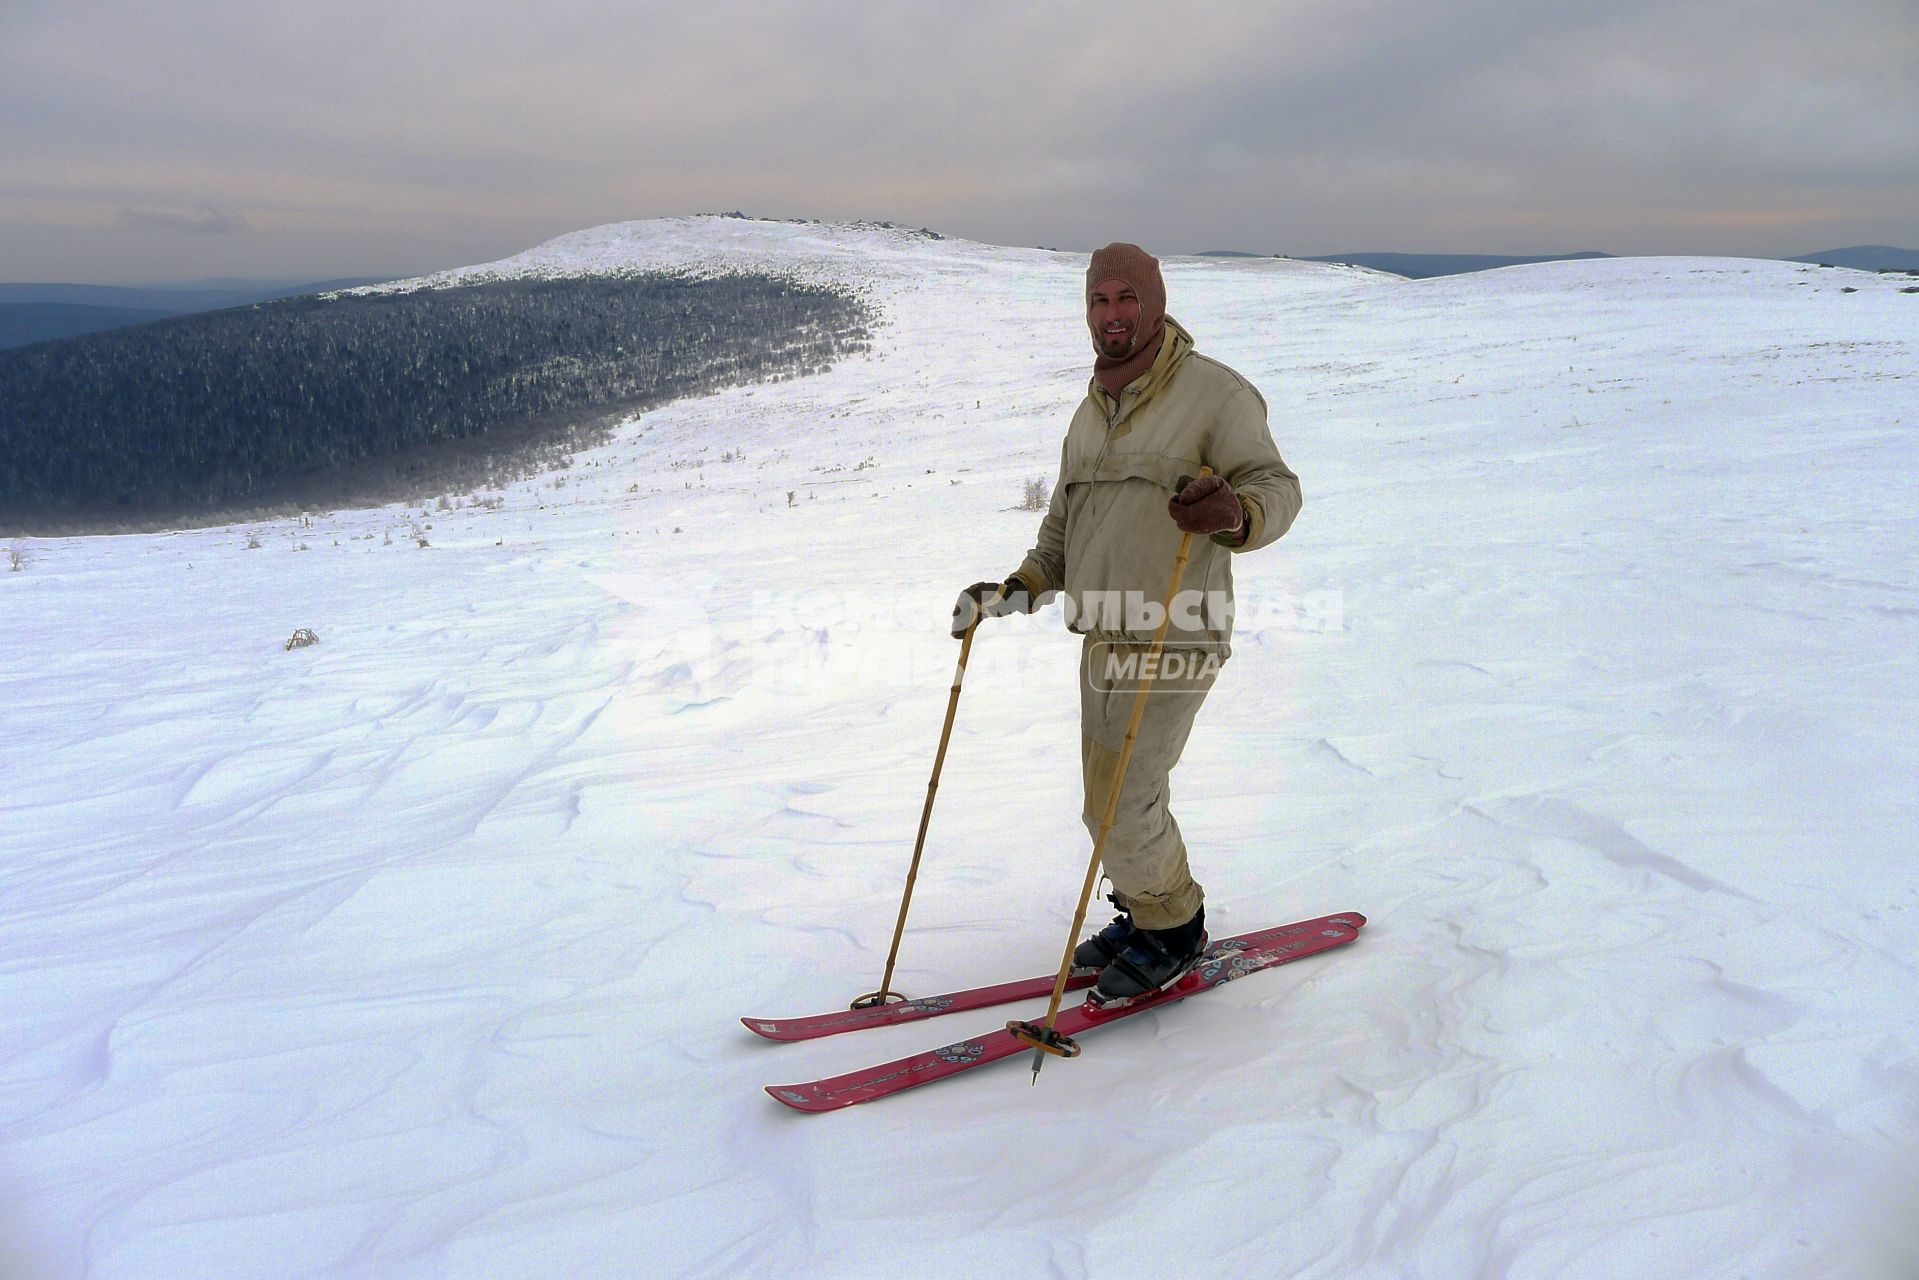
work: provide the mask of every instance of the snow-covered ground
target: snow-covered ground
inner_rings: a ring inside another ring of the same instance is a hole
[[[776,266],[857,286],[885,316],[874,352],[819,376],[670,405],[498,504],[399,507],[166,535],[8,542],[29,558],[0,596],[0,1278],[1156,1275],[1196,1271],[1279,1277],[1890,1277],[1916,1274],[1919,1202],[1919,595],[1915,589],[1919,299],[1898,280],[1756,260],[1668,259],[1566,262],[1418,282],[1290,260],[1169,261],[1170,311],[1263,390],[1307,503],[1284,542],[1240,561],[1241,635],[1174,782],[1216,934],[1347,908],[1372,919],[1359,943],[1103,1031],[1033,1086],[1011,1065],[823,1118],[787,1113],[760,1085],[839,1072],[998,1025],[988,1013],[792,1046],[756,1041],[736,1018],[826,1010],[877,984],[953,668],[945,617],[958,587],[1014,568],[1038,520],[1017,508],[1025,480],[1046,474],[1088,370],[1077,257],[858,228],[699,218],[598,228],[481,272]],[[1056,965],[1087,851],[1077,814],[1076,646],[1053,612],[984,627],[974,651],[897,984],[917,995]]]

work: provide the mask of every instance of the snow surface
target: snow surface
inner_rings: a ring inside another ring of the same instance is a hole
[[[1583,260],[1421,281],[1286,260],[1170,260],[1171,312],[1263,389],[1307,504],[1285,541],[1241,561],[1237,648],[1174,780],[1216,934],[1347,908],[1372,918],[1359,943],[1100,1032],[1077,1062],[1001,1067],[828,1117],[785,1112],[759,1086],[835,1073],[997,1026],[986,1013],[792,1046],[756,1041],[736,1018],[826,1010],[877,984],[951,678],[951,595],[1017,564],[1038,517],[1015,509],[1026,479],[1047,475],[1088,369],[1077,257],[855,227],[687,218],[583,231],[473,275],[777,268],[858,287],[884,314],[875,350],[826,374],[672,404],[493,507],[399,507],[155,536],[17,540],[27,567],[0,577],[0,1277],[32,1278],[835,1276],[1230,1274],[1299,1277],[1885,1277],[1919,1274],[1919,985],[1915,361],[1919,298],[1866,274],[1736,259]],[[1088,849],[1078,819],[1073,642],[1053,612],[990,624],[975,646],[897,984],[917,995],[1055,966]]]

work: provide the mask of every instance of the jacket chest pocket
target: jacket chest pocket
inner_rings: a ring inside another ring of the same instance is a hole
[[[1064,483],[1071,483],[1077,480],[1101,481],[1148,480],[1171,494],[1177,492],[1181,476],[1197,476],[1202,465],[1198,460],[1145,452],[1111,450],[1096,461],[1090,460],[1082,475],[1069,478]]]

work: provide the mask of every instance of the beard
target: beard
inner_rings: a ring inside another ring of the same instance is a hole
[[[1096,346],[1100,354],[1107,359],[1123,359],[1132,353],[1137,336],[1136,329],[1128,329],[1123,333],[1116,335],[1100,332],[1095,335]]]

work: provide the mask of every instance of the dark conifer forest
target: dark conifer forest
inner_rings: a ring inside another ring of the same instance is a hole
[[[748,382],[815,372],[866,346],[872,311],[856,297],[772,276],[653,276],[495,282],[388,294],[304,297],[170,319],[0,352],[0,527],[70,526],[75,516],[208,515],[267,503],[291,484],[353,469],[361,481],[379,460],[406,456],[414,484],[440,445],[464,441],[467,461],[495,440],[505,454],[583,443],[581,429],[672,399]]]

